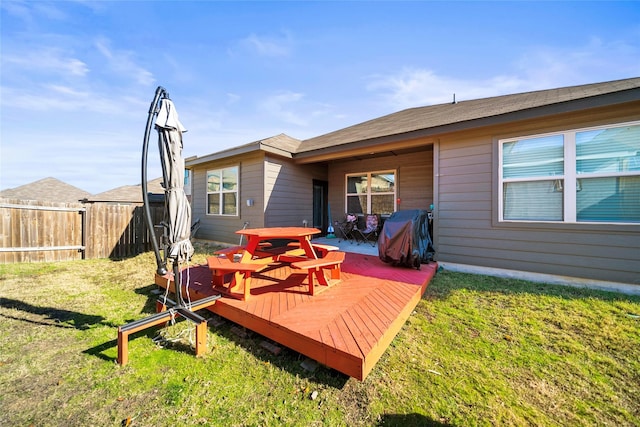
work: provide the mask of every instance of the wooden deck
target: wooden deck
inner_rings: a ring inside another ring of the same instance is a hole
[[[250,298],[246,301],[224,297],[207,309],[225,318],[338,371],[360,380],[365,379],[408,318],[420,299],[437,268],[436,262],[425,265],[419,270],[391,266],[383,263],[376,257],[352,253],[348,253],[342,267],[342,281],[314,297],[308,294],[307,276],[305,271],[295,270],[285,265],[273,266],[253,275]],[[215,294],[211,284],[212,277],[208,267],[197,265],[182,273],[183,290],[188,289],[192,301]],[[156,276],[156,285],[173,290],[173,283],[165,276]]]

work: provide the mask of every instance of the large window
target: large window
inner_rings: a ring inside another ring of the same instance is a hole
[[[238,215],[238,189],[239,168],[235,166],[222,169],[207,171],[207,213],[213,215],[228,215],[233,216]]]
[[[381,171],[346,175],[346,212],[358,214],[392,214],[395,210],[396,191],[395,184],[395,171]]]
[[[568,131],[525,138],[500,140],[500,219],[508,221],[608,222],[613,223],[640,223],[640,124],[635,122],[620,125]]]

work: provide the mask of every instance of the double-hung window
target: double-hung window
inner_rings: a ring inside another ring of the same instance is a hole
[[[238,215],[239,185],[238,187],[239,177],[239,169],[237,165],[232,167],[207,171],[207,214],[216,215],[226,215],[233,216]]]
[[[500,175],[500,221],[552,221],[570,223],[593,222],[620,223],[640,223],[640,122],[623,124],[573,130],[529,137],[504,139],[499,141]]]
[[[396,191],[395,180],[396,182],[396,172],[392,170],[390,171],[370,172],[366,173],[350,174],[346,174],[346,212],[358,214],[390,214],[395,211]]]

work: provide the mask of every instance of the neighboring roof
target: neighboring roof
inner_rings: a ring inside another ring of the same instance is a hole
[[[185,159],[186,166],[191,166],[216,160],[257,151],[264,151],[281,156],[291,158],[293,153],[297,151],[302,142],[285,134],[280,134],[275,136],[253,142],[229,149],[199,157],[196,156]]]
[[[142,187],[140,183],[139,185],[129,185],[118,187],[95,195],[87,196],[87,202],[133,203],[143,203],[142,192]],[[147,191],[149,195],[160,195],[164,196],[164,189],[162,185],[163,178],[161,177],[150,181],[147,184]]]
[[[294,157],[299,158],[310,152],[360,141],[370,141],[380,138],[395,136],[415,137],[412,133],[430,129],[432,134],[465,128],[478,127],[489,124],[497,117],[544,107],[563,105],[573,101],[586,100],[591,104],[575,106],[580,109],[600,106],[596,100],[603,95],[620,94],[616,99],[607,98],[600,101],[605,105],[640,100],[640,77],[622,80],[531,92],[421,107],[411,108],[303,141]],[[511,115],[504,118],[512,121]],[[558,109],[546,113],[556,113]]]
[[[0,192],[0,197],[10,199],[45,201],[65,203],[76,203],[85,198],[91,195],[90,193],[52,177],[48,177],[40,180],[11,189],[7,189]]]

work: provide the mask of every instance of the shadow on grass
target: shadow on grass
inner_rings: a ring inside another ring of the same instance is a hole
[[[252,355],[263,363],[268,363],[295,376],[307,379],[312,382],[339,389],[343,388],[350,377],[326,367],[319,366],[314,372],[306,370],[301,366],[306,357],[290,349],[282,348],[280,354],[276,355],[271,353],[260,345],[262,341],[271,342],[266,338],[254,332],[248,332],[247,337],[242,337],[233,331],[235,324],[225,319],[222,325],[214,329],[209,327],[208,332],[215,334],[234,343]],[[115,362],[117,358],[107,354],[117,348],[117,338],[87,349],[82,352],[109,362]],[[169,350],[190,354],[195,358],[195,350],[189,345],[182,341],[163,343],[162,348]],[[130,335],[129,342],[135,339],[143,337],[153,340],[157,335],[162,326],[156,326]],[[208,312],[203,309],[197,313],[206,318]],[[188,321],[181,318],[180,322]]]
[[[31,318],[10,316],[5,314],[2,316],[4,317],[40,325],[51,326],[61,328],[74,328],[80,330],[86,330],[98,325],[112,327],[116,327],[113,323],[105,321],[104,317],[95,315],[86,314],[68,310],[51,307],[45,307],[37,306],[18,300],[6,298],[0,298],[0,307],[18,310],[23,312],[32,314],[40,317],[39,319]]]
[[[94,347],[84,350],[82,353],[97,357],[103,360],[111,362],[116,360],[118,358],[108,356],[104,353],[107,351],[117,347],[117,339],[112,340]]]
[[[447,299],[452,292],[465,289],[470,291],[500,293],[505,295],[517,294],[543,295],[566,299],[580,299],[591,298],[606,301],[629,301],[640,302],[640,296],[611,291],[600,290],[577,286],[532,282],[520,279],[489,276],[447,271],[439,271],[431,281],[424,294],[422,299]]]
[[[117,357],[107,355],[107,352],[114,350],[117,352],[118,343],[117,338],[84,350],[83,353],[96,357],[109,362],[116,362]],[[145,337],[152,341],[158,334],[158,330],[162,328],[161,326],[155,326],[129,335],[128,340],[129,344],[133,340],[141,337]],[[194,350],[188,345],[180,343],[173,343],[169,349],[189,354],[194,354],[195,358]],[[117,335],[117,330],[114,330],[114,335]]]
[[[307,357],[285,347],[281,347],[281,351],[277,356],[260,345],[264,341],[271,343],[267,338],[257,333],[247,330],[246,336],[240,336],[236,331],[245,329],[224,318],[217,327],[209,325],[208,332],[234,343],[264,363],[268,363],[295,376],[320,384],[339,389],[343,387],[349,379],[349,377],[328,367],[318,366],[315,371],[308,371],[300,365]],[[116,357],[108,354],[117,353],[117,330],[114,328],[114,339],[84,350],[83,353],[91,355],[110,362],[116,361]],[[155,314],[156,301],[162,299],[163,294],[153,294],[153,290],[157,289],[156,285],[150,285],[134,290],[138,294],[148,296],[141,314],[148,315]],[[195,358],[195,350],[185,342],[181,340],[173,342],[163,342],[162,347],[167,350],[180,352],[191,355]],[[142,337],[154,340],[162,326],[155,326],[129,335],[129,342]],[[203,317],[209,319],[216,316],[205,309],[196,312]],[[188,322],[188,320],[178,317],[177,322]],[[169,293],[168,297],[173,300],[175,296]],[[123,325],[110,325],[116,328]]]
[[[148,297],[140,313],[146,316],[142,318],[156,314],[156,305],[157,301],[162,300],[163,295],[152,292],[158,288],[155,284],[151,284],[144,287],[135,289],[134,293]],[[91,355],[107,361],[116,361],[117,357],[108,356],[106,353],[113,349],[117,349],[117,338],[82,351],[83,353]],[[153,339],[158,336],[158,331],[164,327],[157,325],[131,334],[127,337],[129,342],[138,338],[143,337]],[[193,353],[194,351],[191,347],[185,344],[177,343],[172,343],[171,349],[187,353]],[[129,323],[140,319],[127,319],[123,324],[117,325],[111,324],[115,329],[113,334],[117,337],[117,328],[125,325]],[[185,320],[178,315],[177,321]]]
[[[271,343],[271,341],[259,334],[245,329],[228,320],[215,315],[205,309],[196,312],[203,317],[212,320],[219,320],[218,324],[212,321],[208,327],[208,332],[234,343],[263,363],[268,363],[273,366],[288,372],[292,375],[331,387],[339,389],[343,387],[349,379],[349,377],[327,367],[320,366],[314,371],[309,371],[300,366],[306,357],[294,351],[276,344],[282,351],[277,355],[272,353],[261,345],[263,341]],[[117,347],[117,340],[115,339],[83,351],[86,353],[108,361],[116,361],[115,357],[106,355]],[[145,311],[150,315],[155,313],[156,300],[161,299],[163,295],[154,295],[151,291],[156,287],[152,285],[147,287],[137,289],[136,293],[148,296],[148,300],[145,304]],[[195,350],[183,341],[163,342],[163,348],[173,351],[181,352],[195,356]],[[161,326],[157,326],[129,335],[129,342],[142,336],[151,339],[157,336]],[[189,321],[178,317],[178,322],[187,322]],[[173,293],[168,298],[174,299]],[[246,335],[242,332],[246,331]]]
[[[154,293],[159,287],[153,283],[141,288],[136,288],[134,291],[136,294],[146,296],[147,298],[143,307],[140,313],[145,314],[151,315],[156,313],[156,303],[158,300],[162,299],[163,295],[162,293]],[[134,319],[130,319],[126,321],[129,322]]]
[[[234,343],[252,355],[263,363],[267,363],[289,373],[294,376],[306,379],[314,383],[338,389],[342,389],[351,377],[316,362],[312,362],[305,356],[263,336],[240,326],[224,318],[221,325],[210,331]],[[280,353],[275,354],[262,346],[263,342],[281,349]],[[303,368],[303,364],[316,369],[310,370]],[[244,337],[242,332],[247,332]]]
[[[421,414],[412,413],[410,414],[383,414],[378,424],[379,427],[386,426],[409,427],[432,426],[450,426],[452,425],[436,421]]]

